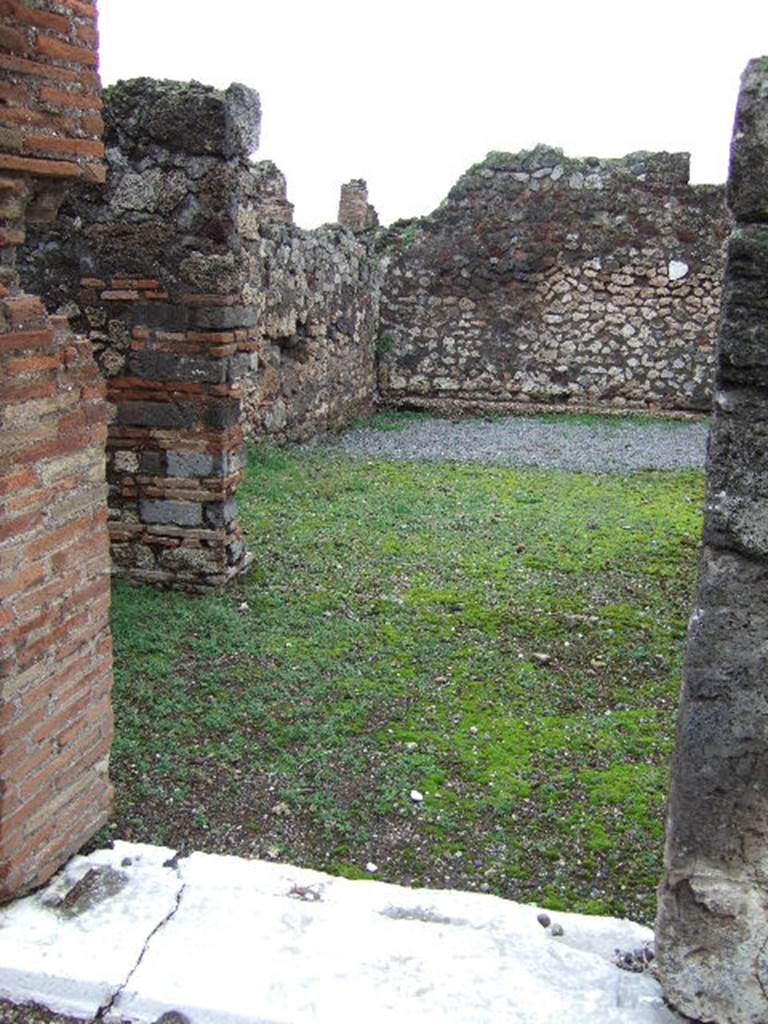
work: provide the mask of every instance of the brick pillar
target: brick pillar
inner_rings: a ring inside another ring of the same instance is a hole
[[[197,593],[218,588],[247,567],[249,560],[237,518],[235,495],[243,476],[244,442],[241,421],[240,373],[249,367],[257,346],[247,327],[237,326],[245,312],[235,296],[178,293],[174,303],[157,280],[132,278],[107,281],[84,279],[80,299],[92,309],[110,307],[107,314],[130,325],[130,339],[122,373],[107,378],[109,400],[117,410],[108,437],[109,525],[114,574]]]
[[[707,460],[707,490],[702,553],[688,639],[668,809],[664,876],[659,891],[657,958],[660,979],[670,1003],[692,1019],[721,1024],[762,1024],[768,1016],[768,489],[768,57],[750,62],[743,77],[732,144],[728,199],[736,224],[729,241],[717,360],[714,415]]]
[[[241,379],[255,364],[257,319],[240,232],[240,194],[251,173],[247,157],[259,140],[260,110],[257,93],[236,84],[223,92],[198,84],[141,79],[118,84],[105,92],[106,138],[112,152],[122,154],[110,166],[106,190],[83,218],[81,263],[91,271],[80,280],[80,300],[116,412],[108,439],[108,475],[113,571],[133,579],[198,592],[221,586],[247,566],[248,559],[238,522],[235,495],[243,473],[244,447],[241,420]]]
[[[15,247],[23,241],[26,220],[52,220],[68,181],[102,181],[95,3],[15,0],[0,5],[0,72],[0,427],[0,902],[45,882],[108,818],[111,795],[107,774],[112,724],[110,697],[112,676],[104,468],[106,409],[103,386],[87,342],[73,337],[64,318],[48,316],[39,299],[22,293],[14,271]]]
[[[106,413],[103,385],[86,341],[71,336],[64,318],[48,317],[38,300],[20,294],[0,300],[0,706],[0,900],[42,883],[108,818],[111,793],[106,774],[111,740],[111,640],[108,623],[109,569],[104,476]]]

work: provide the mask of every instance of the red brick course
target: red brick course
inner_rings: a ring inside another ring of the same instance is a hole
[[[58,179],[104,180],[100,86],[97,70],[98,62],[95,4],[65,3],[57,0],[0,0],[0,112],[0,170],[23,180],[42,177],[51,180],[50,202],[37,205],[53,214],[60,197],[52,184]],[[23,204],[0,204],[0,247],[23,243]]]

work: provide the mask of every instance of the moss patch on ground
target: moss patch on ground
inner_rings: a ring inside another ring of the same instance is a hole
[[[108,834],[174,846],[276,858],[355,877],[365,875],[413,885],[465,887],[551,907],[652,919],[661,861],[663,814],[686,621],[693,588],[704,474],[656,472],[606,476],[450,465],[354,461],[317,452],[253,451],[240,497],[241,517],[255,561],[251,573],[222,594],[195,598],[116,583],[113,608],[116,730],[112,774],[116,787],[116,818]]]

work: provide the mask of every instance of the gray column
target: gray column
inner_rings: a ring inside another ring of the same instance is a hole
[[[732,144],[727,200],[736,223],[729,240],[718,350],[713,423],[709,444],[703,545],[693,613],[690,621],[668,808],[664,877],[660,886],[657,925],[657,965],[662,986],[671,1004],[695,1020],[723,1024],[764,1024],[768,1019],[768,57],[751,61],[743,75]]]

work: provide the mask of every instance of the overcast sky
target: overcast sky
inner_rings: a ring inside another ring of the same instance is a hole
[[[340,182],[363,176],[383,223],[432,211],[464,169],[492,150],[518,151],[540,142],[562,147],[568,155],[618,156],[640,149],[690,151],[694,182],[723,182],[739,77],[748,59],[768,53],[768,0],[476,0],[269,0],[100,0],[101,72],[104,84],[141,75],[199,81],[223,87],[236,80],[258,89],[262,102],[262,142],[257,158],[271,158],[285,173],[298,224],[308,227],[336,218]]]

